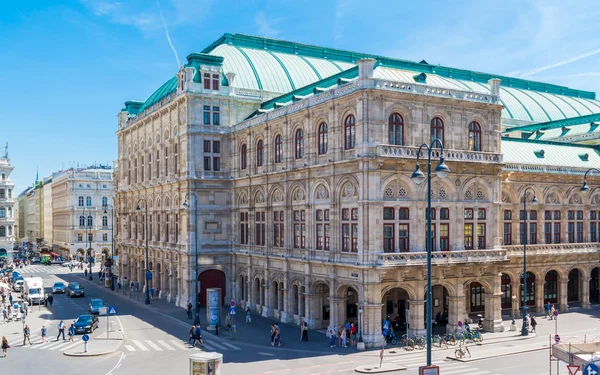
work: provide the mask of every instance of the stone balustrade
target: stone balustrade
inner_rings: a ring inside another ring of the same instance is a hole
[[[502,249],[499,250],[494,249],[490,250],[476,250],[444,251],[445,252],[436,251],[432,252],[432,264],[437,265],[445,265],[465,263],[474,263],[497,262],[508,260],[507,251]],[[378,265],[382,267],[417,266],[426,265],[427,261],[427,252],[403,252],[401,253],[383,253],[378,255]]]
[[[444,156],[447,161],[460,161],[490,163],[502,163],[503,159],[503,155],[499,153],[495,153],[479,152],[463,150],[444,150]],[[383,145],[378,145],[378,156],[382,156],[408,158],[416,158],[418,153],[419,147],[411,146]],[[431,158],[439,158],[440,155],[440,151],[434,150]],[[420,158],[426,158],[426,154],[422,154]]]
[[[544,255],[578,254],[585,253],[600,253],[600,243],[563,243],[559,244],[527,244],[527,256]],[[508,257],[523,257],[523,245],[511,245],[509,246],[503,246],[507,253]]]

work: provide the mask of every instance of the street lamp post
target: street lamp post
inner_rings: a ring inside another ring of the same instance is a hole
[[[93,279],[92,273],[91,258],[91,252],[92,242],[90,238],[89,237],[89,233],[91,233],[91,227],[89,223],[88,216],[86,216],[86,210],[84,206],[83,210],[84,222],[85,226],[86,248],[85,252],[89,268],[89,280],[92,281]],[[91,208],[90,208],[88,213],[90,218],[92,213]],[[89,241],[89,245],[88,247],[88,243]],[[87,230],[90,229],[89,231]]]
[[[183,205],[185,208],[189,208],[188,198],[190,198],[190,195],[194,197],[194,214],[195,242],[195,315],[194,324],[200,324],[199,311],[199,295],[198,260],[198,234],[199,230],[198,225],[198,213],[197,208],[198,198],[195,192],[186,193],[185,198]]]
[[[584,192],[588,192],[590,189],[587,184],[587,177],[588,173],[593,171],[598,172],[600,172],[600,170],[596,168],[589,168],[585,173],[583,183],[580,189],[580,191]]]
[[[137,202],[136,207],[136,211],[141,211],[139,203],[143,201],[145,205],[145,230],[144,234],[145,240],[145,278],[146,282],[145,289],[145,304],[150,304],[149,283],[149,270],[148,261],[149,263],[148,254],[148,204],[145,198],[140,198]]]
[[[524,263],[523,268],[523,287],[522,310],[522,316],[523,320],[521,332],[522,336],[528,336],[527,315],[527,257],[526,248],[528,239],[527,216],[527,194],[529,190],[532,190],[534,195],[533,194],[532,202],[530,202],[534,204],[538,202],[534,191],[532,187],[527,187],[524,192],[523,204],[524,220],[524,229],[523,252],[524,250],[523,259]]]
[[[114,290],[114,275],[112,271],[113,262],[114,256],[114,206],[110,205],[111,204],[106,204],[104,207],[104,214],[107,214],[107,207],[111,207],[111,262],[110,260],[111,268],[110,274],[111,276],[111,283],[110,288],[113,292]]]
[[[420,146],[417,156],[416,168],[411,177],[416,184],[420,184],[427,179],[427,239],[426,243],[427,257],[427,281],[426,304],[426,331],[427,353],[427,366],[431,366],[432,360],[432,270],[431,258],[432,246],[432,234],[431,211],[431,157],[434,150],[434,144],[439,143],[439,148],[440,161],[434,171],[439,178],[444,178],[451,171],[444,162],[443,151],[443,142],[438,138],[434,138],[429,146],[426,142]],[[427,150],[428,159],[427,160],[427,178],[420,169],[419,160],[423,147]]]

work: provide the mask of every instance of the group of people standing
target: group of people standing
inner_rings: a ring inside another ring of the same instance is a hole
[[[345,325],[340,325],[339,327],[335,325],[329,325],[328,329],[327,334],[330,340],[330,347],[353,347],[357,345],[357,325],[353,322],[348,321]]]
[[[189,338],[188,342],[191,346],[195,347],[198,342],[201,346],[199,347],[204,347],[204,343],[202,337],[202,332],[201,328],[200,323],[195,323],[197,324],[192,325],[190,330],[189,333]]]

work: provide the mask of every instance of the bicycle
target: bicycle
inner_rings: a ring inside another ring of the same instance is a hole
[[[448,344],[446,338],[442,336],[438,335],[435,335],[432,339],[432,344],[440,348],[446,349],[448,348]]]
[[[483,341],[483,337],[481,333],[479,331],[475,331],[477,332],[472,333],[471,337],[470,337],[473,342],[478,343]]]
[[[426,345],[426,342],[425,337],[415,337],[414,341],[414,345],[420,350],[424,349]]]
[[[465,343],[464,347],[461,342],[460,347],[455,350],[455,357],[459,359],[461,359],[465,357],[465,355],[468,355],[469,358],[471,358],[471,353]]]
[[[407,334],[404,334],[402,337],[402,342],[405,350],[409,350],[411,351],[415,349],[415,343],[414,339],[410,338]]]
[[[457,341],[455,335],[451,333],[447,333],[445,337],[446,342],[448,345],[455,346]]]

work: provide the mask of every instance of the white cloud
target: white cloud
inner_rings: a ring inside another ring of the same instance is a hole
[[[600,49],[596,49],[579,55],[574,57],[569,58],[555,63],[539,67],[528,71],[521,75],[521,77],[529,77],[543,71],[555,68],[572,63],[576,62],[585,58],[600,54]]]
[[[275,38],[279,36],[281,31],[275,26],[284,20],[284,18],[275,18],[269,19],[263,11],[258,11],[255,15],[254,19],[257,29],[257,33],[261,36],[271,38]]]

